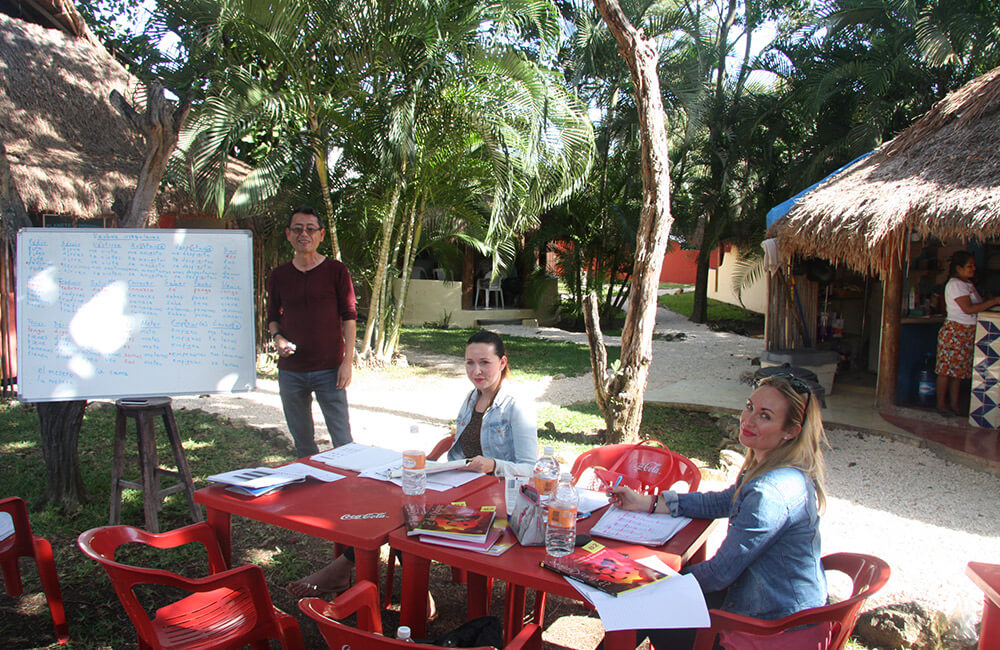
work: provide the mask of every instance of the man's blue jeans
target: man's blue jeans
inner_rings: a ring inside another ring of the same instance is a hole
[[[315,431],[311,408],[312,397],[314,393],[321,410],[334,447],[352,442],[346,390],[337,388],[337,368],[310,372],[278,371],[279,392],[287,425],[291,434],[299,457],[308,456],[319,452],[315,440]]]

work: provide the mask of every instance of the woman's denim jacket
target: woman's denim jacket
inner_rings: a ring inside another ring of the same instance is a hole
[[[723,492],[679,494],[665,491],[664,498],[671,515],[711,519],[729,517],[728,532],[718,551],[711,559],[691,566],[685,572],[695,575],[704,593],[728,589],[722,610],[766,620],[775,620],[804,609],[824,605],[827,601],[827,585],[821,562],[818,506],[814,484],[804,471],[792,467],[780,467],[755,478],[742,487],[734,502],[733,495],[738,482]]]
[[[496,474],[500,476],[511,474],[530,475],[538,455],[536,414],[532,400],[515,398],[502,384],[492,403],[483,416],[481,431],[481,443],[484,456],[496,460]],[[459,438],[471,419],[479,390],[473,388],[464,401],[456,421],[456,439],[448,453],[448,460],[457,460],[465,457]]]

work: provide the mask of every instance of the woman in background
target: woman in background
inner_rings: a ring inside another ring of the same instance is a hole
[[[936,411],[943,416],[960,416],[959,391],[962,380],[972,377],[973,351],[977,314],[1000,303],[1000,296],[984,302],[972,282],[976,269],[973,255],[965,250],[954,253],[950,258],[949,279],[945,287],[946,321],[938,332],[936,367]]]

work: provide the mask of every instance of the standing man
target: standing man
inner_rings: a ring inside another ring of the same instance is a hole
[[[267,315],[267,328],[279,354],[278,369],[279,391],[286,421],[300,458],[317,453],[311,407],[313,393],[321,409],[334,447],[352,442],[346,391],[352,379],[352,366],[355,349],[357,316],[353,284],[346,265],[316,252],[326,233],[315,210],[307,205],[294,210],[285,233],[295,252],[292,261],[274,269],[269,277]]]

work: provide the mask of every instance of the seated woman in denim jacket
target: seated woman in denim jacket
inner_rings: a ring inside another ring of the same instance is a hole
[[[764,620],[772,620],[827,603],[827,587],[820,554],[819,515],[825,505],[822,446],[826,442],[816,398],[811,398],[808,387],[798,379],[771,376],[762,380],[747,402],[740,418],[740,442],[749,449],[737,483],[722,492],[679,494],[668,490],[657,497],[639,494],[626,487],[613,488],[612,503],[625,509],[699,518],[730,518],[727,535],[716,554],[710,559],[683,569],[696,577],[711,607]],[[656,648],[691,648],[696,630],[645,630]]]
[[[465,470],[501,475],[508,473],[530,475],[537,456],[537,429],[535,412],[531,400],[517,400],[503,385],[509,374],[508,362],[503,341],[499,335],[483,330],[472,335],[466,343],[466,373],[474,387],[464,401],[457,419],[456,429],[459,433],[448,453],[448,460],[469,458]],[[348,588],[354,563],[354,549],[348,548],[344,553],[318,571],[289,584],[287,590],[298,598],[338,594]]]
[[[509,375],[508,362],[503,342],[500,336],[492,332],[483,330],[472,335],[467,341],[466,354],[466,373],[474,387],[464,400],[456,422],[457,436],[448,453],[448,460],[470,459],[467,469],[484,473],[529,475],[537,458],[537,425],[533,403],[529,400],[519,400],[505,388],[504,381]]]

